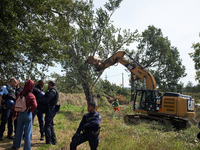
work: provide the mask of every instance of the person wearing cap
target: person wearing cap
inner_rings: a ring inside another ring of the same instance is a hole
[[[121,111],[119,108],[119,103],[117,99],[116,98],[115,102],[112,103],[113,108],[114,106],[114,111],[117,111],[115,110],[120,111]]]
[[[34,121],[35,116],[37,115],[38,120],[39,124],[40,132],[41,136],[40,140],[43,141],[44,139],[44,124],[43,113],[36,108],[36,109],[33,114],[32,120]],[[32,92],[35,96],[37,101],[37,103],[40,98],[40,96],[39,96],[42,91],[43,93],[44,82],[43,80],[39,80],[37,85],[35,85],[34,89],[33,87],[33,92]]]
[[[15,78],[11,78],[8,84],[5,85],[1,87],[0,92],[0,106],[2,109],[1,121],[0,132],[0,141],[3,141],[3,132],[4,134],[6,123],[8,128],[7,138],[10,139],[14,139],[13,135],[12,137],[13,132],[13,128],[12,115],[12,108],[11,108],[6,105],[8,101],[11,101],[13,104],[16,99],[15,91],[14,88],[16,87],[17,81]]]
[[[70,150],[76,150],[76,147],[82,143],[89,141],[89,143],[91,150],[96,150],[98,146],[99,142],[100,125],[102,118],[100,114],[95,110],[96,106],[95,103],[91,102],[89,103],[88,104],[88,113],[85,114],[82,119],[78,128],[76,132],[72,138],[72,142],[70,144]]]

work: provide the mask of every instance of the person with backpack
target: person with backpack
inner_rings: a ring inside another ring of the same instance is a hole
[[[24,150],[30,150],[31,148],[32,127],[32,112],[36,109],[37,105],[36,99],[34,95],[33,93],[32,95],[32,91],[34,87],[34,81],[30,80],[27,80],[24,86],[23,91],[18,94],[17,99],[12,112],[12,120],[14,121],[16,118],[17,116],[17,127],[13,143],[12,149],[18,149],[21,147],[21,143],[23,136],[23,132],[25,133],[24,148]],[[23,107],[24,103],[26,105]],[[18,101],[20,102],[22,103],[18,103]],[[25,101],[22,101],[23,100]]]
[[[56,109],[56,105],[58,101],[59,95],[59,94],[55,86],[55,82],[53,81],[49,81],[48,85],[48,89],[50,89],[45,93],[44,98],[38,100],[38,109],[44,112],[45,114],[45,124],[44,128],[45,132],[45,136],[46,144],[51,144],[55,145],[57,142],[56,136],[55,134],[53,120],[55,116],[57,111]],[[40,107],[41,106],[43,107]]]
[[[14,105],[14,101],[16,100],[15,92],[14,88],[16,87],[17,81],[15,78],[11,78],[8,84],[5,85],[1,87],[0,92],[0,107],[2,107],[1,123],[0,128],[0,141],[3,141],[3,134],[5,130],[6,123],[7,123],[8,131],[7,138],[9,139],[13,139],[12,133],[13,135],[13,130],[12,113],[12,106]]]
[[[17,96],[23,89],[20,85],[20,81],[18,80],[15,88],[15,92],[16,98]],[[17,118],[14,122],[14,133],[16,133],[17,123]]]
[[[38,120],[40,129],[41,136],[40,140],[43,141],[44,139],[44,123],[43,114],[40,110],[39,111],[37,107],[36,109],[33,113],[33,118],[32,118],[34,122],[34,117],[37,115]],[[33,88],[33,92],[31,92],[35,95],[37,102],[40,98],[40,93],[43,92],[44,82],[43,80],[39,80],[37,85]]]

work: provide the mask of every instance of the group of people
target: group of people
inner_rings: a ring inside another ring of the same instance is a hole
[[[13,140],[13,144],[12,149],[19,149],[21,146],[21,142],[24,136],[24,150],[31,150],[32,127],[33,121],[35,116],[37,115],[39,124],[41,137],[40,140],[46,140],[46,144],[56,144],[57,142],[53,124],[53,119],[58,111],[56,107],[58,100],[59,94],[55,86],[55,82],[53,81],[48,82],[48,91],[45,93],[43,92],[44,82],[43,80],[39,80],[37,85],[34,86],[34,81],[30,80],[31,79],[27,80],[23,88],[21,87],[19,82],[15,78],[11,78],[9,82],[5,85],[1,87],[0,92],[0,110],[2,113],[1,117],[0,134],[0,141],[4,141],[3,132],[4,134],[6,123],[8,127],[7,138]],[[89,144],[92,150],[96,150],[98,146],[99,142],[100,125],[102,118],[100,114],[96,110],[96,103],[90,102],[92,103],[88,103],[88,112],[84,115],[76,132],[72,138],[70,145],[70,150],[75,150],[77,146],[84,142],[89,141]],[[23,97],[24,95],[26,102],[26,107],[27,109],[23,112],[15,112],[15,103],[17,99]],[[13,137],[13,121],[14,123],[15,134]],[[44,112],[42,111],[44,105],[46,107]],[[45,112],[45,120],[43,120],[43,115]]]
[[[19,149],[21,146],[21,142],[24,135],[24,150],[31,150],[32,127],[33,121],[35,116],[37,115],[40,127],[41,136],[40,140],[44,140],[44,132],[45,136],[46,144],[56,144],[57,142],[56,136],[54,130],[53,123],[53,119],[57,113],[56,107],[58,100],[59,94],[55,86],[55,81],[48,81],[48,91],[40,97],[39,95],[43,92],[44,82],[43,80],[38,81],[38,85],[34,86],[34,81],[30,80],[31,79],[27,80],[23,88],[20,87],[20,83],[15,78],[11,78],[9,82],[5,85],[1,87],[0,92],[0,109],[2,113],[1,115],[0,136],[0,141],[4,141],[3,132],[4,134],[6,124],[7,124],[8,130],[7,134],[7,138],[13,140],[13,144],[12,149]],[[15,102],[20,96],[25,97],[26,105],[26,110],[23,112],[15,112]],[[45,112],[40,111],[38,106],[43,106],[47,107]],[[14,130],[15,134],[13,137],[13,121],[14,123]],[[45,113],[45,122],[43,119],[43,113]]]

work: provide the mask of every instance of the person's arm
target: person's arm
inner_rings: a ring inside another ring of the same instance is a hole
[[[7,91],[5,86],[3,86],[2,88],[1,86],[0,93],[0,107],[1,105],[2,97],[4,94],[8,94],[8,91]]]
[[[30,96],[30,99],[31,105],[29,109],[30,112],[33,112],[37,107],[37,102],[35,96],[32,94],[28,95]]]
[[[0,105],[1,107],[1,103],[2,95],[0,95]]]
[[[85,115],[84,115],[77,130],[76,133],[76,134],[80,134],[80,133],[83,128],[86,121],[85,119]]]
[[[49,104],[51,102],[54,97],[56,93],[57,92],[54,92],[53,90],[51,91],[46,94],[46,92],[44,98],[38,101],[39,103],[44,104]]]

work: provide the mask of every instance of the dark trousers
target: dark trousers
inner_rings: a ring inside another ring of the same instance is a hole
[[[89,143],[91,150],[97,150],[97,148],[99,143],[99,139],[98,135],[89,135],[82,133],[84,134],[81,134],[74,140],[70,143],[70,150],[76,150],[76,147],[82,143],[87,142],[85,141],[89,141]]]
[[[53,144],[57,142],[55,133],[54,128],[53,120],[56,114],[55,107],[51,108],[46,114],[45,112],[45,128],[44,126],[45,134],[46,144]]]
[[[10,109],[4,109],[3,107],[2,112],[1,120],[0,133],[0,137],[3,137],[3,134],[5,130],[5,126],[7,122],[9,124],[7,125],[8,127],[8,136],[12,136],[13,132],[13,128],[12,117],[12,110]]]
[[[43,113],[41,112],[37,109],[36,109],[33,114],[33,118],[32,116],[34,122],[34,118],[37,114],[40,130],[41,136],[45,135],[44,134],[44,126]]]

